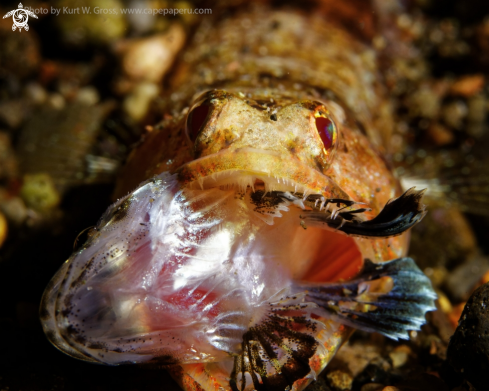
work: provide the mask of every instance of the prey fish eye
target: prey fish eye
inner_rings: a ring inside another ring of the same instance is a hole
[[[355,329],[380,333],[392,339],[408,339],[410,330],[418,330],[425,322],[425,313],[434,310],[435,293],[429,280],[408,255],[409,229],[426,215],[421,189],[402,189],[383,155],[389,134],[395,127],[388,109],[378,110],[385,98],[372,50],[337,24],[303,13],[261,4],[251,10],[238,6],[224,18],[204,23],[176,63],[162,115],[166,119],[147,133],[131,153],[116,184],[116,202],[107,209],[83,244],[65,261],[45,289],[41,305],[41,322],[47,338],[61,351],[77,359],[106,365],[153,364],[166,368],[185,391],[303,390],[320,374]]]

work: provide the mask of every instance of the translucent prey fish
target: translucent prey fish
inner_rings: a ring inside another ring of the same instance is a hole
[[[434,309],[435,294],[428,279],[406,255],[408,238],[405,232],[425,215],[421,192],[411,188],[403,194],[382,153],[391,121],[383,108],[371,53],[335,24],[312,16],[268,9],[235,13],[220,24],[204,26],[176,69],[167,119],[147,134],[131,154],[118,182],[116,193],[122,196],[102,217],[83,246],[66,261],[46,289],[41,306],[41,322],[50,341],[62,351],[78,359],[102,364],[153,363],[165,366],[184,390],[303,390],[322,371],[354,328],[381,333],[393,339],[408,338],[408,330],[417,330],[425,322],[425,313]],[[257,22],[252,35],[241,34],[241,26],[250,26],[250,20]]]
[[[303,235],[308,233],[298,223],[303,210],[291,202],[292,195],[278,192],[257,200],[256,192],[214,187],[205,190],[182,188],[177,176],[164,173],[154,178],[114,205],[107,211],[84,246],[65,263],[47,289],[43,302],[43,324],[49,338],[58,348],[79,359],[108,364],[155,362],[166,365],[204,363],[215,369],[201,374],[225,389],[284,389],[288,386],[299,389],[315,377],[333,353],[330,345],[344,335],[347,325],[370,331],[378,331],[392,338],[407,338],[407,330],[417,330],[424,321],[424,312],[433,309],[433,293],[429,281],[409,258],[401,258],[378,265],[367,261],[362,271],[352,280],[340,283],[314,283],[293,279],[304,273],[296,266],[318,253],[321,244],[301,246],[291,234],[298,229]],[[256,209],[262,202],[275,213],[285,215],[272,226],[260,216]],[[350,223],[358,230],[369,222]],[[332,218],[323,213],[326,227]]]

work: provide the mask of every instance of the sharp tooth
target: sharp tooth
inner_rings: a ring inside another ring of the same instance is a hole
[[[345,224],[346,220],[342,218],[340,225],[335,229],[337,231],[338,230]]]
[[[326,199],[323,197],[321,197],[321,201],[320,210],[321,212],[322,210],[323,209],[326,202]]]
[[[336,209],[332,212],[331,217],[332,220],[336,219],[338,209]]]
[[[204,188],[204,179],[203,177],[199,177],[198,179],[198,183],[201,188],[202,191]]]

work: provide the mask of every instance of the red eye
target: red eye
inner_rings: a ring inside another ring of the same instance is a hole
[[[331,119],[324,117],[316,117],[315,122],[316,120],[316,127],[322,141],[326,150],[330,149],[334,144],[336,140],[336,129],[335,125]]]
[[[187,133],[191,141],[194,142],[202,128],[209,114],[211,108],[208,104],[203,104],[194,108],[189,114],[187,120],[186,129],[187,127]]]

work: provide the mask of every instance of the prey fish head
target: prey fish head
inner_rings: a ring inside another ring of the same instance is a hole
[[[420,193],[411,190],[395,199],[400,189],[384,160],[338,102],[286,95],[276,91],[244,91],[231,89],[206,91],[170,125],[152,131],[133,152],[123,175],[139,172],[140,185],[107,209],[85,244],[66,261],[46,289],[41,306],[41,319],[48,338],[63,352],[86,361],[115,365],[127,363],[154,363],[167,366],[182,388],[211,390],[302,389],[319,374],[354,327],[376,331],[375,318],[389,312],[389,323],[378,330],[393,338],[406,337],[406,330],[418,328],[426,311],[432,308],[432,294],[426,278],[405,255],[407,238],[404,232],[424,215]],[[175,160],[181,163],[177,169],[166,172],[156,152],[173,128],[177,148],[164,155],[167,161]],[[403,307],[398,323],[387,307],[397,300],[402,304],[405,290],[410,297],[427,296]],[[397,260],[376,268],[367,258],[375,262]],[[342,283],[355,275],[358,279]]]

